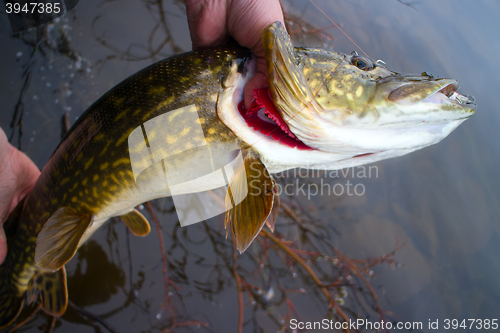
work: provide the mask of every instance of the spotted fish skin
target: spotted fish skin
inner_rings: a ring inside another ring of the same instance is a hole
[[[119,210],[120,201],[125,201],[125,206],[131,202],[125,196],[139,195],[130,190],[135,184],[130,158],[128,137],[133,130],[157,116],[194,104],[197,108],[198,118],[207,142],[220,150],[231,150],[245,146],[217,117],[215,113],[217,98],[223,79],[231,71],[234,64],[243,66],[251,55],[247,49],[236,47],[205,50],[183,54],[160,61],[131,76],[97,100],[73,125],[44,168],[32,192],[26,200],[21,216],[8,233],[9,250],[5,261],[0,267],[3,287],[16,297],[22,297],[34,276],[41,272],[34,259],[37,237],[48,219],[61,207],[69,207],[79,214],[99,217],[95,222],[102,223]],[[164,132],[164,141],[177,140],[176,147],[182,151],[182,137],[171,138]],[[0,327],[9,323],[0,319]],[[182,127],[189,125],[179,122],[176,126]],[[15,315],[3,314],[10,319]],[[17,312],[14,305],[11,312]]]

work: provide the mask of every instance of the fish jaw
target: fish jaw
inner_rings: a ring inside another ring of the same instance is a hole
[[[308,145],[320,150],[357,155],[397,149],[417,149],[434,144],[442,140],[464,121],[474,114],[476,106],[473,98],[457,94],[458,83],[451,79],[440,79],[431,81],[424,77],[417,80],[413,77],[411,81],[392,82],[388,81],[375,82],[375,86],[368,99],[372,102],[357,106],[353,103],[351,107],[325,108],[325,106],[335,104],[335,100],[331,99],[328,104],[324,103],[312,104],[306,111],[307,115],[305,119],[311,119],[312,123],[317,124],[312,129],[304,129],[304,123],[303,119],[298,119],[290,125],[291,131],[304,142]],[[300,118],[299,111],[294,118]]]

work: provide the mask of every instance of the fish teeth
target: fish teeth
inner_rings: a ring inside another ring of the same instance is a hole
[[[462,95],[456,92],[452,92],[454,93],[448,98],[462,105],[465,104],[475,104],[475,99],[473,96],[469,95]]]

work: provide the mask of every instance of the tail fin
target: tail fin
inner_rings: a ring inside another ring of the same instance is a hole
[[[3,280],[0,286],[0,329],[4,328],[12,324],[17,318],[23,307],[26,298],[28,304],[30,304],[38,299],[39,295],[43,310],[50,315],[55,316],[61,316],[66,310],[68,302],[67,288],[65,267],[55,272],[41,272],[34,275],[26,291],[25,297],[16,295],[17,293]]]
[[[10,325],[18,316],[21,311],[23,307],[24,301],[23,297],[17,296],[15,291],[12,288],[11,289],[3,278],[0,285],[0,329]]]
[[[37,296],[40,295],[40,301],[45,312],[53,316],[61,316],[65,311],[67,307],[68,301],[66,274],[64,265],[61,269],[55,272],[41,272],[35,275],[31,281],[26,292],[26,299],[30,304],[37,299]]]

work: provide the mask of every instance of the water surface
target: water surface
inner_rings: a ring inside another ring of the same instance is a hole
[[[419,73],[426,71],[436,76],[456,78],[460,83],[462,93],[474,95],[478,104],[478,112],[440,143],[406,156],[377,163],[372,177],[343,176],[324,178],[331,184],[362,184],[364,195],[295,196],[284,201],[304,208],[305,215],[333,244],[349,258],[363,259],[388,254],[398,245],[405,244],[395,254],[393,264],[376,265],[370,280],[387,320],[421,322],[427,333],[429,321],[452,319],[500,319],[500,266],[497,259],[500,252],[499,221],[500,178],[498,174],[500,163],[500,116],[497,96],[500,85],[498,23],[500,3],[493,1],[420,1],[407,4],[393,0],[377,1],[317,1],[315,1],[371,58],[384,60],[391,69],[402,72]],[[0,125],[16,144],[42,168],[61,139],[61,118],[67,112],[71,123],[94,101],[120,81],[155,61],[190,48],[189,34],[182,2],[113,1],[80,1],[76,8],[48,29],[47,44],[35,49],[36,33],[12,36],[5,14],[0,16],[0,36],[1,100]],[[171,199],[153,201],[154,209],[160,221],[169,277],[169,303],[164,303],[165,288],[159,238],[155,230],[146,238],[132,237],[120,221],[112,221],[98,231],[68,265],[70,300],[79,307],[97,316],[120,332],[161,331],[173,327],[171,308],[178,323],[187,323],[171,329],[177,331],[236,332],[238,324],[238,292],[232,270],[233,260],[230,240],[225,241],[220,218],[180,229]],[[259,252],[266,243],[257,243],[239,260],[239,274],[251,277],[270,300],[254,304],[245,292],[245,331],[275,332],[288,327],[286,305],[277,306],[280,294],[278,281],[294,290],[288,294],[301,321],[321,320],[327,314],[324,298],[303,271],[287,271],[279,256],[271,259],[276,267],[275,275],[269,267],[259,273]],[[309,1],[284,1],[283,5],[293,23],[295,45],[323,46],[341,52],[361,51],[336,28],[325,30],[320,37],[307,33],[309,29],[326,27],[333,24]],[[55,331],[88,332],[107,331],[101,324],[70,307],[65,315],[57,321]],[[355,309],[351,316],[361,315],[376,320],[378,316],[369,303],[363,311],[350,293],[341,306]],[[281,214],[277,232],[291,240],[297,233],[297,227],[286,214]],[[21,331],[46,331],[51,320],[46,315],[38,314]],[[19,99],[23,106],[21,138],[18,127],[9,128]],[[311,175],[279,180],[321,184],[323,178]],[[340,275],[339,270],[328,261],[329,269]]]

